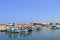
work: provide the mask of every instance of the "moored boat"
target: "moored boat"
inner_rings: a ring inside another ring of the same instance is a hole
[[[13,27],[9,26],[11,27],[7,27],[6,31],[9,32],[20,33],[18,32],[25,31],[32,31],[32,27]]]
[[[58,29],[58,27],[56,26],[51,26],[51,29]]]
[[[18,28],[12,27],[7,27],[6,31],[8,32],[19,33],[19,32]]]

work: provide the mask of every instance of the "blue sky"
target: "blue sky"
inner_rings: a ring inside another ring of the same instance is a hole
[[[56,22],[60,22],[60,0],[0,0],[0,23],[24,23],[37,22],[48,22],[46,23],[50,22],[54,22],[52,21]]]

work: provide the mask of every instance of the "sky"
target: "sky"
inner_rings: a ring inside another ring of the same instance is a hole
[[[0,23],[25,23],[38,22],[48,23],[51,22],[60,22],[60,0],[0,0]]]

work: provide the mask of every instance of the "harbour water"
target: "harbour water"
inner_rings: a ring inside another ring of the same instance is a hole
[[[16,33],[4,32],[0,32],[0,40],[60,40],[60,29],[55,29],[45,28],[40,29],[42,30],[37,30],[30,32],[24,32]]]

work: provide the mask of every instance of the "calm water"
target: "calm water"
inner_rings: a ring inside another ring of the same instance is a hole
[[[60,29],[52,29],[44,28],[38,31],[39,30],[37,30],[30,32],[26,32],[14,33],[1,32],[0,33],[0,40],[60,40]]]

